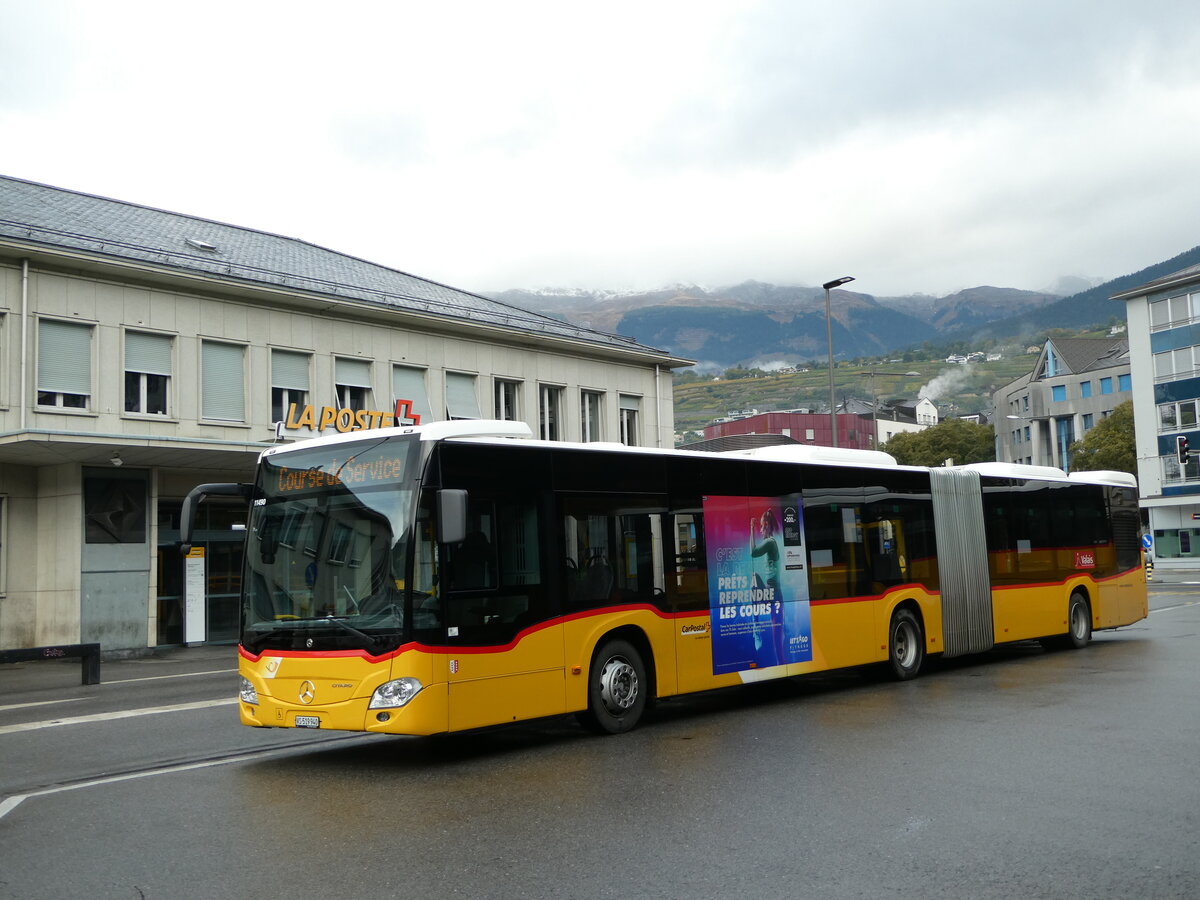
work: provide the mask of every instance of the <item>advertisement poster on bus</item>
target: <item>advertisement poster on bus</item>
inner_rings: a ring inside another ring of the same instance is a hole
[[[714,675],[812,660],[812,648],[808,586],[801,497],[796,494],[777,497],[706,496],[703,501],[705,537],[709,585]]]

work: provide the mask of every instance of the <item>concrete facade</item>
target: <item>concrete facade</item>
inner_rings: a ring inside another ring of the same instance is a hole
[[[1200,444],[1200,424],[1196,418],[1200,403],[1200,265],[1181,271],[1118,294],[1113,298],[1126,304],[1131,363],[1134,379],[1134,411],[1139,489],[1143,508],[1148,512],[1156,575],[1200,571],[1200,468],[1196,462]],[[1176,442],[1182,437],[1188,440],[1188,460],[1181,466]]]
[[[583,329],[305,243],[233,226],[0,177],[0,648],[99,640],[106,651],[177,643],[182,571],[170,544],[178,538],[178,501],[199,482],[250,480],[257,454],[276,440],[295,440],[325,430],[393,423],[396,412],[429,420],[465,417],[520,419],[544,437],[672,446],[672,367],[691,363],[622,337]],[[199,535],[209,546],[206,592],[210,640],[233,638],[240,545],[237,510],[217,505]]]
[[[1048,466],[1070,470],[1069,445],[1080,439],[1117,406],[1133,397],[1130,358],[1130,342],[1122,338],[1047,340],[1030,372],[1000,389],[993,395],[997,461],[1022,464]]]

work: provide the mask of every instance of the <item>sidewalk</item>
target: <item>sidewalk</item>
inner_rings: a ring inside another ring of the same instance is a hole
[[[100,684],[129,680],[237,669],[237,647],[231,644],[190,647],[149,648],[135,651],[122,650],[107,652],[101,650]],[[41,689],[80,685],[82,674],[81,660],[77,659],[56,659],[6,664],[0,664],[0,696]]]
[[[1152,575],[1148,580],[1148,584],[1167,584],[1200,583],[1200,569],[1178,569],[1155,566]]]

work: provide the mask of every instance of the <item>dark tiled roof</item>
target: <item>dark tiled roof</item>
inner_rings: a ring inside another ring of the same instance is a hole
[[[96,257],[153,264],[158,267],[246,284],[267,285],[519,331],[621,348],[637,353],[660,355],[670,363],[669,355],[625,337],[586,329],[296,239],[8,177],[0,175],[0,236],[31,245],[83,252]]]
[[[1060,358],[1073,374],[1081,374],[1091,370],[1112,367],[1128,363],[1128,340],[1124,338],[1055,338],[1050,340]]]

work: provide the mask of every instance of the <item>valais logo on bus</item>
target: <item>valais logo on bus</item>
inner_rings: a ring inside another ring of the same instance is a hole
[[[706,496],[703,503],[712,628],[713,674],[743,671],[812,660],[812,649],[808,581],[803,562],[805,555],[800,498],[797,494],[777,497]]]

